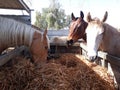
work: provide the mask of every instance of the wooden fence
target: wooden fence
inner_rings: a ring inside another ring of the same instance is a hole
[[[48,36],[50,40],[51,51],[53,51],[55,53],[80,53],[80,49],[79,42],[76,43],[72,46],[68,48],[67,47],[67,43],[66,45],[67,37],[69,32],[68,28],[67,30],[48,30]],[[53,40],[54,38],[54,42]],[[56,41],[57,39],[57,43]]]
[[[115,84],[118,89],[119,90],[120,90],[120,58],[116,57],[113,56],[108,54],[105,52],[99,51],[98,54],[98,61],[97,59],[96,63],[108,69],[109,72],[110,70],[110,72],[115,78],[116,83]],[[51,43],[51,46],[54,46],[53,50],[54,49],[55,49],[59,51],[61,50],[61,52],[71,52],[75,53],[76,51],[77,50],[78,50],[77,53],[79,52],[86,57],[87,53],[87,48],[86,43],[79,41],[81,42],[79,42],[75,44],[74,45],[71,49],[67,49],[65,42],[64,44],[60,44],[60,45],[56,43]],[[4,65],[4,64],[12,58],[18,55],[24,50],[25,50],[25,47],[21,47],[19,48],[18,48],[7,54],[2,56],[0,56],[0,66]],[[58,37],[66,36],[66,38],[68,34],[68,30],[57,30],[59,31],[54,30],[50,30],[49,32],[48,30],[48,35],[50,39],[55,36],[60,36]],[[70,51],[71,50],[73,51]]]

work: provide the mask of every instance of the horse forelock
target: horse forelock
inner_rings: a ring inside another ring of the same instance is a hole
[[[100,32],[103,32],[104,30],[104,26],[103,28],[104,22],[100,21],[100,19],[96,17],[94,18],[89,22],[88,21],[88,25],[89,23],[88,28],[90,27],[90,28],[94,27],[94,30],[97,30]],[[96,28],[97,29],[95,29],[95,28]],[[88,30],[87,29],[87,31],[88,31]]]
[[[76,21],[79,17],[76,17],[75,20]]]
[[[73,30],[71,31],[73,31],[80,27],[84,27],[84,25],[82,25],[86,22],[82,19],[81,18],[77,18],[75,21],[71,22],[70,27],[72,28],[69,28]]]
[[[99,18],[95,17],[96,18],[93,18],[91,22],[95,24],[96,23],[97,24],[101,24],[101,22]]]
[[[74,17],[76,18],[71,21],[83,20],[83,18],[81,17]]]

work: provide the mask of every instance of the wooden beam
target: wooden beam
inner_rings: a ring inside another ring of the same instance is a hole
[[[56,36],[68,36],[69,32],[69,30],[48,30],[48,36],[53,36],[51,37]]]
[[[31,13],[31,9],[27,6],[23,0],[18,0],[20,3],[25,9],[30,15]]]
[[[25,47],[23,46],[20,47],[15,49],[6,54],[0,56],[0,66],[4,65],[6,63],[11,59],[14,57],[19,56],[17,55],[21,55],[20,54],[24,49],[25,51]]]

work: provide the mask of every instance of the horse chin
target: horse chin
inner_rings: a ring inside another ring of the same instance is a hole
[[[89,56],[88,58],[87,56],[87,60],[91,62],[93,62],[97,60],[97,56]]]

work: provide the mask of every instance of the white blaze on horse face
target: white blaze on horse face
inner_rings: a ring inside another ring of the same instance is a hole
[[[101,27],[96,24],[92,25],[94,24],[89,24],[86,31],[87,35],[87,45],[88,53],[88,57],[95,56],[97,56],[97,52],[100,44],[102,40],[103,34],[102,36],[103,31],[104,31],[102,27]]]

